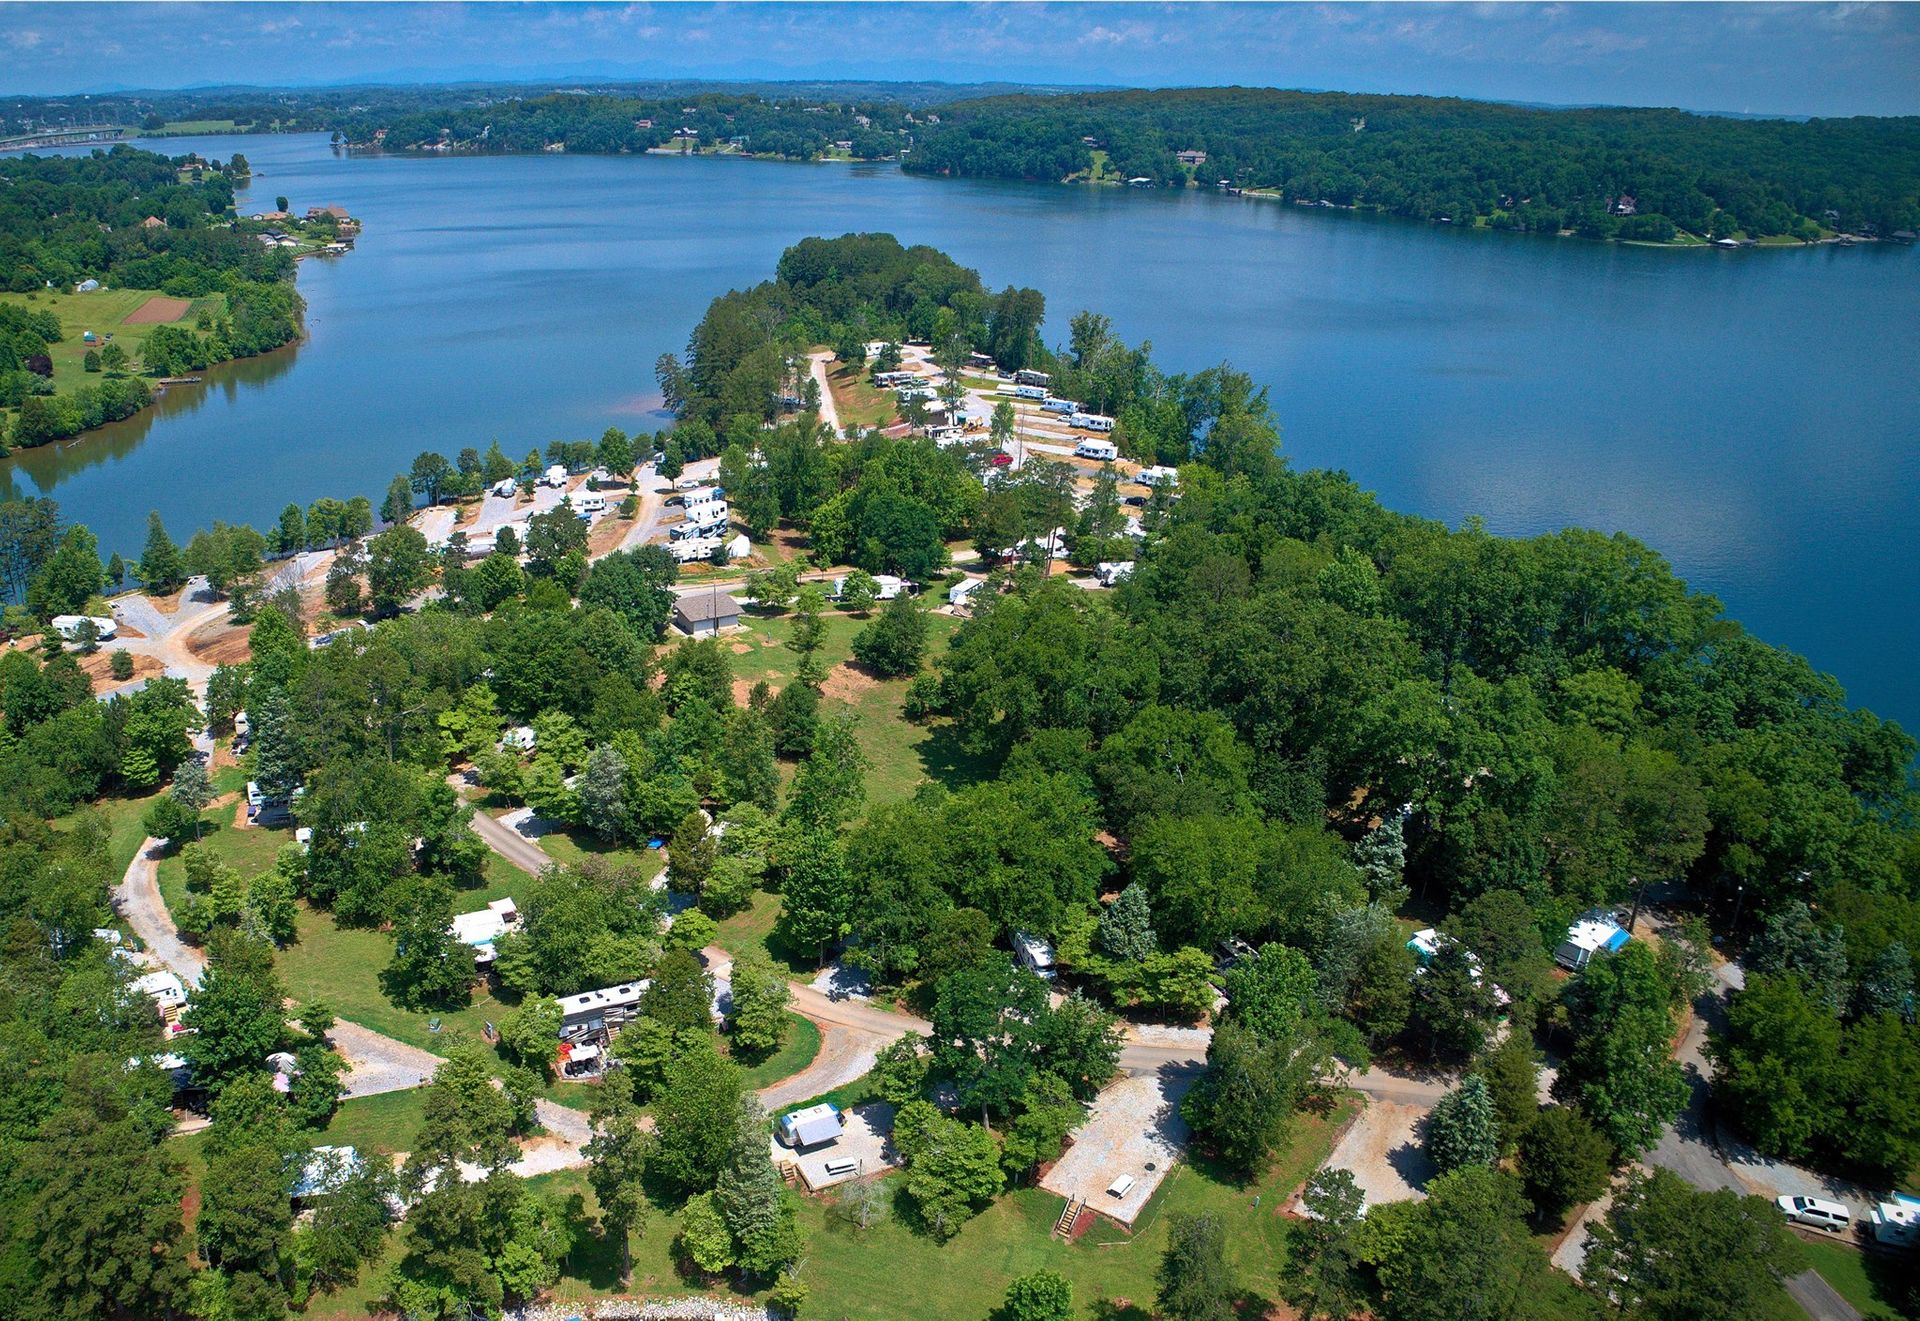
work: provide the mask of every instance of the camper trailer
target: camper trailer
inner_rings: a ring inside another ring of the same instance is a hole
[[[1170,488],[1177,484],[1178,476],[1178,469],[1167,466],[1151,466],[1142,469],[1135,475],[1135,480],[1144,486]]]
[[[1105,415],[1075,412],[1069,419],[1069,425],[1081,429],[1094,431],[1100,433],[1110,433],[1114,427],[1114,419]]]
[[[548,467],[545,471],[542,478],[542,484],[551,488],[563,488],[566,484],[568,477],[568,473],[565,465],[555,464]]]
[[[604,496],[597,494],[582,494],[572,498],[572,505],[576,512],[584,517],[605,512],[606,506],[606,501]]]
[[[1077,457],[1109,463],[1118,457],[1117,445],[1112,441],[1088,439],[1080,441],[1076,446],[1074,452]]]
[[[1037,385],[1017,385],[1014,390],[1014,398],[1044,403],[1048,396],[1048,391],[1045,386]]]
[[[1048,373],[1032,369],[1021,369],[1015,372],[1014,379],[1017,385],[1036,386],[1045,387],[1050,384],[1050,377]]]

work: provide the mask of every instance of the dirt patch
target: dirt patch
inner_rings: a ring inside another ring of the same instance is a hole
[[[185,641],[186,649],[197,659],[211,665],[243,663],[250,658],[251,625],[241,626],[224,620],[193,632]]]
[[[117,627],[114,641],[126,639],[144,640],[148,635],[138,629],[120,622]]]
[[[849,661],[831,669],[822,685],[822,696],[851,703],[880,685],[881,678],[859,662]]]
[[[133,655],[133,670],[129,679],[118,679],[111,676],[109,652],[104,649],[90,656],[75,655],[81,669],[89,677],[94,693],[104,693],[117,688],[124,684],[165,672],[165,665],[155,657],[144,655]]]
[[[746,643],[736,642],[731,645],[731,652],[736,655],[740,655],[749,654],[754,651],[754,647]]]
[[[599,558],[615,551],[634,525],[633,520],[623,519],[615,513],[594,522],[589,533],[588,550],[590,557]]]
[[[154,609],[164,614],[173,614],[178,610],[183,598],[184,588],[163,596],[157,596],[149,595],[147,599]]]
[[[745,679],[737,678],[732,681],[732,699],[735,706],[744,708],[748,703],[754,683]]]
[[[1369,1204],[1425,1198],[1424,1186],[1435,1173],[1422,1144],[1422,1126],[1431,1106],[1371,1100],[1333,1149],[1325,1167],[1349,1169]]]
[[[775,553],[775,562],[782,562],[799,557],[806,552],[808,540],[806,533],[794,529],[785,528],[772,531],[767,538]]]
[[[162,296],[155,296],[147,300],[139,307],[122,318],[122,324],[135,325],[171,323],[179,321],[191,310],[192,302],[188,299]]]

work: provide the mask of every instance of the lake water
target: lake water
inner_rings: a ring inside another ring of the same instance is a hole
[[[1048,296],[1048,338],[1064,341],[1067,316],[1094,307],[1171,371],[1230,361],[1270,387],[1294,464],[1344,468],[1390,506],[1455,523],[1477,513],[1497,533],[1528,534],[1574,524],[1630,531],[1763,637],[1803,652],[1842,679],[1855,700],[1920,731],[1920,257],[1881,247],[1738,253],[1661,251],[1468,232],[1213,195],[915,179],[887,167],[628,157],[383,158],[339,155],[317,136],[167,139],[158,150],[248,156],[258,172],[243,209],[340,203],[366,224],[354,254],[301,266],[310,338],[296,349],[221,370],[134,421],[2,464],[15,493],[50,494],[113,549],[137,553],[148,509],[158,508],[178,539],[217,518],[267,524],[288,500],[381,493],[418,451],[501,442],[511,455],[555,439],[661,426],[652,362],[684,340],[714,294],[768,277],[781,250],[803,236],[877,230],[945,249],[997,286],[1031,284]]]

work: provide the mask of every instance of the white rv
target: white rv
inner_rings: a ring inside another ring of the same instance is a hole
[[[568,474],[565,465],[555,464],[548,467],[545,471],[542,478],[542,484],[552,488],[562,488],[566,485]]]
[[[1135,476],[1135,480],[1141,484],[1151,487],[1173,487],[1178,481],[1178,472],[1176,468],[1167,466],[1152,466],[1141,469]]]
[[[490,493],[499,498],[511,498],[517,493],[517,483],[513,477],[507,477],[493,484],[490,488]]]
[[[1080,404],[1074,401],[1056,398],[1047,400],[1042,406],[1044,411],[1065,415],[1071,415],[1080,412]]]
[[[1101,562],[1096,567],[1095,578],[1102,586],[1111,587],[1131,576],[1134,568],[1134,561],[1121,561],[1119,562]]]
[[[717,502],[721,497],[718,489],[710,486],[701,486],[687,490],[681,497],[681,502],[690,511],[697,506]]]
[[[1048,391],[1045,386],[1037,385],[1017,385],[1014,390],[1014,396],[1018,399],[1044,402],[1048,397]]]
[[[106,616],[60,615],[54,617],[51,622],[53,630],[63,639],[69,641],[79,640],[83,624],[91,622],[94,627],[96,641],[107,641],[113,639],[117,631],[115,619]]]
[[[1076,412],[1069,419],[1069,425],[1078,428],[1103,433],[1112,432],[1114,425],[1114,419],[1105,415]]]
[[[1106,440],[1087,439],[1081,441],[1076,445],[1074,453],[1077,457],[1106,462],[1112,461],[1118,457],[1117,445],[1113,442]]]
[[[577,496],[572,499],[572,505],[576,512],[583,515],[590,515],[604,512],[606,508],[606,501],[603,495],[589,493]]]

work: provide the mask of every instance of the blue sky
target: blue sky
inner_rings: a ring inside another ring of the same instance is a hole
[[[1675,105],[1693,109],[1790,114],[1920,114],[1920,4],[1296,4],[1274,5],[1022,4],[720,5],[590,4],[6,4],[0,5],[0,92],[37,93],[235,83],[282,85],[354,81],[659,77],[926,79],[1156,86],[1235,84],[1454,95],[1535,102]]]

